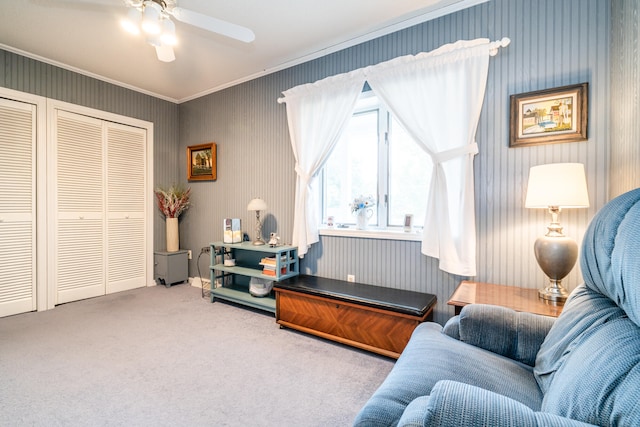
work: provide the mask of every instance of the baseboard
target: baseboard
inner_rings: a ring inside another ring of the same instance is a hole
[[[200,288],[204,288],[206,290],[210,290],[211,284],[210,279],[206,278],[194,277],[189,277],[189,284],[192,286]]]

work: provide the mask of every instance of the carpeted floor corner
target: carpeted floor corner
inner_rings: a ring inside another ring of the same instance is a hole
[[[393,360],[293,331],[279,328],[273,315],[221,302],[211,303],[201,297],[200,289],[183,284],[171,287],[150,287],[62,305],[50,311],[0,318],[0,412],[3,425],[62,426],[177,426],[347,426],[392,368]]]

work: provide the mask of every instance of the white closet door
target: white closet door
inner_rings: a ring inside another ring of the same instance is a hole
[[[107,273],[106,292],[111,293],[146,286],[145,253],[146,241],[145,228],[145,197],[147,190],[145,183],[146,169],[146,130],[112,123],[106,123],[107,157],[107,180],[106,184],[107,198]]]
[[[88,298],[105,294],[105,273],[104,176],[103,164],[104,158],[103,121],[72,113],[56,110],[55,141],[56,219],[54,243],[55,248],[54,281],[57,285],[56,304]]]
[[[35,243],[36,208],[35,177],[36,107],[30,104],[0,99],[0,317],[35,310],[36,306]]]

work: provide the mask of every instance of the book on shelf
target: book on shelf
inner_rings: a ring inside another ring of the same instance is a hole
[[[276,277],[276,271],[274,267],[274,269],[270,269],[265,267],[263,270],[263,274],[269,276]],[[285,274],[287,273],[287,269],[286,267],[282,267],[281,270],[281,274]]]
[[[271,266],[275,267],[277,262],[277,261],[275,257],[265,257],[263,258],[262,258],[259,264],[265,266]],[[283,255],[281,258],[281,262],[286,262],[287,260],[286,256]]]

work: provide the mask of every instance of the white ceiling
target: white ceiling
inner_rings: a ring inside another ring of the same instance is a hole
[[[176,60],[170,63],[157,61],[155,50],[140,36],[136,37],[122,31],[118,20],[128,12],[123,0],[0,0],[0,44],[1,48],[175,102],[183,102],[265,74],[289,67],[430,19],[483,2],[488,0],[182,0],[178,0],[178,6],[253,29],[256,37],[254,42],[246,44],[175,21],[179,44],[174,48]]]

